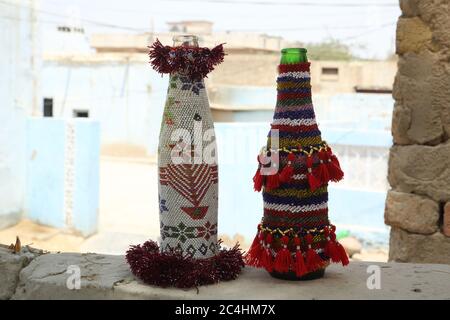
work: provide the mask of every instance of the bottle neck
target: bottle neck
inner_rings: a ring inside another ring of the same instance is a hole
[[[173,37],[173,46],[181,46],[194,47],[198,47],[198,37],[194,35],[178,35]]]
[[[286,48],[281,50],[282,56],[281,54],[280,64],[291,64],[308,62],[307,56],[306,51],[307,53],[307,50],[303,48]]]
[[[277,108],[286,109],[287,105],[289,109],[295,109],[295,106],[306,103],[311,105],[311,100],[310,77],[309,73],[310,69],[310,65],[307,58],[306,49],[300,48],[284,48],[282,52],[280,63],[278,67],[277,90]]]

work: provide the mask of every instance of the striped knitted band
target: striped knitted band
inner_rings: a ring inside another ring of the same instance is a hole
[[[303,62],[305,63],[287,64],[280,64],[278,67],[279,74],[281,74],[287,72],[309,72],[310,70],[310,63],[308,62]]]
[[[286,125],[293,126],[308,125],[312,125],[316,124],[316,119],[314,118],[306,118],[296,119],[279,117],[275,116],[276,117],[272,124],[277,125]]]
[[[311,88],[310,82],[308,81],[300,81],[292,82],[278,81],[277,85],[277,89],[280,90],[291,88]]]
[[[310,79],[310,73],[308,72],[286,72],[279,74],[278,80],[289,80],[286,78],[294,78],[295,80],[300,79]]]
[[[312,137],[298,138],[294,139],[288,138],[278,138],[278,143],[279,147],[284,148],[282,147],[290,148],[288,147],[301,146],[306,145],[317,144],[321,142],[321,140],[320,136],[314,136]],[[268,139],[268,145],[272,145],[270,136]]]

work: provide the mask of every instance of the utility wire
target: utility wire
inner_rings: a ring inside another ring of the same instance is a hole
[[[8,20],[19,21],[29,21],[32,19],[26,19],[9,16],[0,16],[0,19]],[[62,23],[57,21],[44,20],[40,19],[36,22],[41,23],[53,24],[57,25]]]
[[[338,14],[335,12],[324,12],[326,13],[321,12],[309,13],[306,15],[302,16],[302,20],[309,18],[325,17],[336,18],[349,17],[361,14],[361,12],[351,11],[346,8],[345,11]],[[100,7],[96,6],[98,7],[93,7],[103,12],[107,12],[125,14],[135,14],[144,15],[148,16],[148,12],[141,10],[135,10],[127,8],[122,9],[116,9],[109,7]],[[232,18],[256,18],[261,19],[261,16],[267,16],[268,13],[273,20],[273,12],[265,12],[259,13],[256,17],[253,12],[234,12]],[[186,17],[186,13],[175,13],[172,11],[169,12],[165,11],[157,11],[151,10],[151,14],[170,14],[170,16],[177,16]],[[200,20],[204,19],[205,14],[200,13],[190,14],[190,16]],[[59,1],[49,1],[60,6],[61,2]],[[363,7],[355,7],[355,10],[362,9],[364,10],[368,8]],[[208,18],[206,19],[211,19],[211,14],[207,14]],[[380,9],[385,8],[391,8],[383,6],[385,7],[380,7]],[[176,9],[183,9],[181,6]],[[218,14],[223,14],[219,11],[217,11]],[[286,19],[283,15],[281,18]],[[240,2],[235,2],[238,4]]]
[[[127,26],[112,24],[93,20],[81,18],[79,18],[79,20],[86,23],[100,26],[110,28],[141,32],[148,31],[148,28],[138,28]],[[3,1],[0,0],[0,3],[5,5],[22,8],[31,9],[35,10],[35,12],[43,14],[62,18],[66,19],[70,19],[73,18],[72,16],[61,14],[39,9],[34,9],[29,6]]]
[[[328,28],[333,28],[333,30],[349,30],[370,28],[374,26],[361,25],[349,26],[330,26],[324,25],[322,26],[305,27],[287,28],[276,28],[265,31],[261,29],[229,29],[217,30],[217,32],[258,32],[262,34],[266,32],[287,31],[309,31],[320,30]],[[6,19],[18,21],[31,21],[27,18],[20,18],[8,16],[0,16],[0,19]],[[38,19],[38,23],[45,23],[58,25],[62,22],[54,20]],[[384,24],[377,27],[376,31],[380,27],[384,27],[394,25],[397,23],[393,22],[392,23]],[[363,35],[367,33],[363,33]],[[353,38],[354,36],[350,37]]]
[[[337,39],[340,41],[346,41],[358,38],[366,35],[383,29],[389,26],[393,26],[396,25],[396,22],[392,22],[394,23],[388,23],[378,26],[377,27],[362,33],[355,35],[343,38]]]
[[[118,29],[138,31],[144,32],[149,30],[146,28],[137,28],[106,23],[87,19],[79,19],[82,21],[93,24],[99,25],[104,27],[108,27]],[[382,29],[386,27],[395,25],[395,22],[376,26],[375,28],[362,33],[343,38],[337,38],[337,40],[342,41],[346,41],[358,38],[368,34]],[[321,27],[290,28],[286,28],[274,30],[272,31],[289,31],[316,30],[320,30],[327,27],[325,26],[319,26]],[[63,18],[73,18],[70,16],[47,11],[34,9],[38,12],[45,14]],[[13,3],[7,2],[0,0],[0,4],[23,8],[32,9],[31,7]],[[365,28],[368,26],[337,26],[332,29],[360,29]],[[1,19],[6,19],[22,21],[29,21],[30,19],[25,19],[13,17],[5,16],[0,16]],[[46,23],[59,24],[62,22],[44,20],[46,19],[39,19],[38,22]],[[251,31],[250,30],[243,30],[227,30],[230,31]],[[193,0],[203,2],[208,0],[200,1],[202,0]],[[165,0],[168,1],[179,1],[177,0]],[[265,31],[261,30],[260,32],[262,33]],[[227,1],[232,3],[234,1]],[[211,2],[217,2],[216,0]],[[268,31],[271,32],[272,30]]]
[[[79,20],[87,23],[109,28],[119,29],[132,31],[143,32],[148,32],[148,28],[138,28],[107,23],[93,20],[89,19],[80,18]],[[319,26],[315,27],[307,27],[289,28],[285,28],[271,29],[270,32],[275,31],[289,31],[316,30],[320,30],[325,28],[328,26]],[[36,12],[44,14],[61,18],[68,19],[72,18],[71,16],[47,11],[38,9],[34,9]],[[223,32],[230,31],[239,32],[237,31],[248,32],[259,32],[263,33],[263,30],[251,29],[226,29],[224,30],[217,30]],[[332,29],[350,29],[359,29],[366,28],[369,26],[336,26]],[[17,4],[0,0],[0,3],[6,5],[31,9],[31,7],[23,5]],[[54,21],[47,21],[43,19],[38,20],[47,23],[61,24],[60,22]],[[208,0],[195,0],[193,1],[206,2],[212,2],[227,1],[225,0],[212,1]],[[168,1],[180,1],[178,0],[165,0]],[[230,4],[236,1],[228,1]],[[18,20],[15,18],[11,17],[12,20]],[[10,18],[4,16],[1,18]]]
[[[271,27],[270,32],[275,31],[290,31],[319,30],[327,28],[332,28],[334,31],[335,29],[350,30],[356,29],[373,28],[375,26],[372,25],[356,25],[350,26],[352,25],[344,26],[333,26],[325,25],[320,26],[297,27],[293,28],[272,28]],[[259,29],[232,29],[229,31],[255,32],[263,32]],[[376,28],[377,27],[384,27],[388,25],[394,25],[395,23],[396,22],[392,22],[388,23],[379,25],[375,25]]]

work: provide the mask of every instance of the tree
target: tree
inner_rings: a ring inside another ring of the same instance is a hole
[[[355,55],[351,53],[351,50],[349,46],[335,39],[330,39],[323,42],[317,43],[308,43],[304,45],[308,50],[308,58],[312,60],[352,60],[359,59]]]

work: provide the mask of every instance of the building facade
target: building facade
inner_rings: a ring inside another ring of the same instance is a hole
[[[281,38],[263,35],[240,33],[213,33],[211,23],[203,21],[183,21],[169,23],[171,32],[158,34],[94,34],[89,38],[91,50],[44,55],[42,101],[52,105],[54,116],[70,117],[85,116],[101,121],[102,129],[102,148],[105,153],[118,154],[122,149],[137,155],[155,156],[159,129],[168,77],[162,78],[149,67],[147,54],[149,45],[157,38],[170,45],[175,34],[194,32],[199,34],[201,45],[212,47],[219,43],[226,42],[227,59],[207,78],[207,87],[215,121],[223,122],[246,121],[269,121],[276,93],[275,82],[280,51],[283,47],[299,45],[285,41]],[[314,96],[324,101],[338,93],[354,93],[364,87],[377,93],[380,89],[390,93],[395,72],[395,61],[314,61],[311,70]],[[69,42],[80,41],[79,35],[65,33]]]

